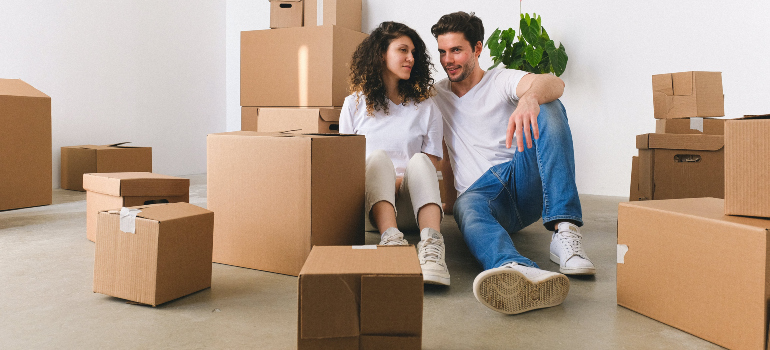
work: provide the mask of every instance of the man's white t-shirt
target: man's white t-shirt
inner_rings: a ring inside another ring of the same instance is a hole
[[[486,72],[479,83],[460,98],[451,91],[449,79],[444,79],[435,85],[438,94],[433,99],[444,117],[444,136],[454,174],[456,190],[461,194],[486,172],[491,167],[510,160],[516,151],[514,146],[508,150],[505,146],[506,132],[509,118],[517,106],[519,98],[516,94],[516,88],[521,79],[528,73],[523,71],[501,68],[496,68]]]
[[[394,165],[397,177],[403,176],[407,163],[414,154],[422,152],[441,158],[443,130],[441,113],[434,103],[431,98],[416,104],[410,101],[405,105],[397,105],[388,99],[389,114],[385,114],[383,110],[375,110],[372,116],[367,115],[365,95],[356,100],[357,94],[352,94],[345,99],[340,116],[339,127],[339,132],[345,134],[357,134],[366,136],[366,155],[369,156],[374,150],[384,150],[390,157]]]

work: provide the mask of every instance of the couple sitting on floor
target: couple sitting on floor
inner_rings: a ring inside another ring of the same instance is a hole
[[[576,187],[573,144],[565,109],[558,99],[563,94],[564,84],[557,76],[498,68],[487,71],[481,69],[478,62],[484,37],[482,21],[472,13],[456,12],[442,17],[430,29],[438,44],[440,62],[448,77],[434,84],[431,74],[432,64],[424,42],[414,30],[401,23],[383,22],[357,48],[351,62],[351,95],[345,99],[340,118],[340,133],[366,135],[366,220],[381,233],[381,245],[406,245],[402,231],[419,230],[421,239],[417,246],[425,283],[450,285],[450,277],[445,260],[445,247],[440,225],[445,210],[452,210],[466,244],[484,269],[473,281],[474,296],[484,305],[496,311],[513,314],[560,304],[569,292],[569,280],[564,274],[594,275],[595,268],[584,251],[581,241],[582,211]],[[560,266],[560,273],[543,270],[516,250],[510,235],[541,219],[547,229],[553,231],[549,258]],[[453,184],[456,191],[448,190],[446,208],[441,203],[436,167],[441,167],[446,181]],[[442,140],[449,160],[443,160]]]

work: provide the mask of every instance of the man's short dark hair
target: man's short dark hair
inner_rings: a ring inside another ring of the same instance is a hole
[[[469,42],[472,50],[475,50],[476,42],[483,42],[484,38],[484,29],[481,19],[476,16],[474,12],[468,13],[460,11],[442,16],[436,24],[431,27],[431,32],[436,39],[440,35],[453,32],[462,33]]]

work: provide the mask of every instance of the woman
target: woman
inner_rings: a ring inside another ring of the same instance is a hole
[[[442,155],[442,116],[430,97],[433,92],[433,80],[430,75],[432,66],[425,44],[416,32],[404,24],[393,22],[383,22],[357,48],[351,62],[351,95],[345,99],[340,118],[340,133],[366,135],[366,211],[368,220],[381,234],[381,245],[408,245],[401,231],[420,230],[421,240],[417,246],[425,283],[449,285],[449,274],[445,263],[443,238],[439,231],[443,215],[435,166]]]

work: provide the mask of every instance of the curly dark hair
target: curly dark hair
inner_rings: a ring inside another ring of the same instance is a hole
[[[409,37],[415,46],[413,55],[414,62],[409,80],[400,80],[398,84],[398,91],[402,98],[402,104],[405,105],[410,101],[417,103],[424,101],[432,95],[434,81],[431,76],[433,65],[425,44],[416,31],[403,24],[395,22],[383,22],[359,45],[353,55],[350,66],[350,89],[351,93],[359,92],[358,99],[362,93],[366,98],[367,115],[372,116],[375,110],[383,110],[385,114],[389,113],[385,86],[383,82],[382,75],[385,65],[383,57],[392,41],[397,38],[404,36]]]
[[[431,27],[431,32],[435,38],[443,34],[455,32],[456,33],[462,33],[469,42],[472,50],[474,50],[478,41],[483,43],[484,35],[484,31],[483,24],[480,18],[476,16],[474,12],[468,13],[462,11],[458,11],[441,17],[438,22]]]

